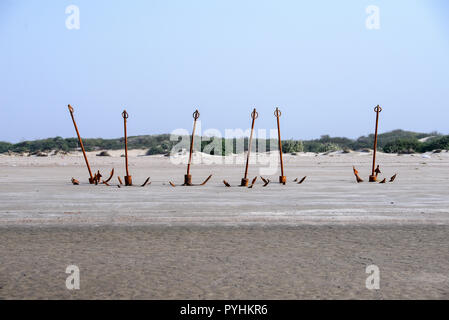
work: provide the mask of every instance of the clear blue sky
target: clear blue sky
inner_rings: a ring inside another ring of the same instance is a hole
[[[418,131],[439,131],[449,135],[449,0],[411,0],[281,1],[193,0],[165,1],[0,0],[0,140],[13,142],[57,136],[70,137],[75,135],[66,105],[70,103],[74,106],[81,133],[84,137],[119,137],[123,134],[121,112],[125,106],[129,113],[129,135],[167,133],[176,128],[192,128],[191,114],[197,106],[200,110],[203,128],[246,128],[250,125],[249,114],[254,105],[259,111],[258,128],[275,128],[274,107],[279,105],[283,113],[281,120],[283,138],[312,138],[324,135],[355,137],[371,133],[374,125],[373,107],[378,103],[384,107],[379,128],[381,132],[399,128]],[[65,23],[67,16],[64,9],[72,3],[80,8],[80,30],[67,30]],[[380,30],[368,30],[365,26],[367,5],[377,5],[380,9]]]

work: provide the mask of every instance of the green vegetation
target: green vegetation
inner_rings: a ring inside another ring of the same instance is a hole
[[[418,150],[420,152],[426,152],[439,149],[444,150],[449,150],[449,135],[445,135],[447,136],[441,136],[430,139],[422,144]]]
[[[417,151],[420,146],[420,143],[418,139],[406,139],[400,138],[400,139],[386,143],[383,148],[383,151],[387,153],[413,153]]]
[[[0,142],[0,153],[4,153],[11,149],[12,148],[12,144],[10,143],[5,142],[1,141]]]
[[[296,140],[289,140],[285,141],[282,141],[282,152],[285,153],[290,153],[303,152],[304,150],[304,145],[302,141]]]
[[[434,132],[429,134],[398,130],[380,134],[378,140],[378,149],[388,153],[425,152],[440,149],[449,149],[449,135],[444,136]],[[282,149],[284,153],[311,152],[320,153],[339,150],[356,150],[372,148],[374,139],[374,134],[353,139],[323,135],[318,139],[301,141],[292,139],[282,141]],[[79,149],[78,139],[74,138],[55,137],[41,140],[26,141],[15,144],[0,141],[0,153],[10,152],[25,153],[47,152],[52,150],[65,151],[73,151]],[[128,138],[128,149],[147,149],[147,155],[160,154],[168,154],[177,145],[177,152],[183,149],[188,150],[190,145],[190,136],[178,137],[178,141],[171,141],[169,134],[133,136]],[[249,138],[241,138],[227,139],[214,137],[210,139],[195,137],[195,150],[201,149],[201,151],[217,155],[224,155],[232,153],[237,153],[248,150]],[[98,139],[83,139],[84,145],[87,151],[102,150],[114,150],[123,149],[124,145],[123,138],[113,139]],[[254,139],[252,143],[252,151],[263,152],[278,149],[277,140]],[[426,137],[430,137],[424,142],[418,141]]]

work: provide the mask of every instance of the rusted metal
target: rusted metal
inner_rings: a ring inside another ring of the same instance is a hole
[[[381,172],[380,167],[378,164],[375,170],[375,173],[376,179]]]
[[[263,187],[266,187],[270,182],[270,180],[268,179],[266,179],[261,176],[260,177],[261,179],[264,183]]]
[[[248,147],[247,157],[246,161],[244,177],[242,178],[240,186],[246,187],[247,186],[249,181],[247,177],[248,176],[248,172],[249,162],[251,150],[255,121],[258,117],[258,112],[257,114],[256,108],[254,108],[251,114],[252,121],[250,135]]]
[[[98,173],[97,171],[94,175],[94,184],[97,185],[98,185],[99,182],[102,176],[99,171],[98,169]]]
[[[107,184],[112,178],[114,174],[114,169],[112,169],[109,177],[107,180],[103,181],[103,183]]]
[[[95,185],[96,184],[100,183],[102,176],[99,170],[98,170],[94,177],[96,181]]]
[[[213,174],[210,175],[199,185],[203,186],[204,185],[211,179],[212,175]]]
[[[279,178],[279,183],[286,185],[286,178],[284,175],[283,159],[282,152],[282,147],[280,129],[280,123],[279,119],[282,113],[281,112],[277,106],[276,109],[274,112],[274,114],[277,120],[278,138],[278,142],[280,158],[281,174],[281,175]]]
[[[141,187],[145,187],[148,183],[149,182],[150,185],[152,183],[148,181],[150,180],[150,178],[149,176],[145,181],[141,186]]]
[[[377,175],[375,174],[376,160],[377,144],[378,134],[378,130],[379,114],[382,110],[382,109],[378,104],[374,109],[374,110],[376,113],[376,117],[375,134],[374,139],[373,154],[372,171],[370,176],[369,177],[369,181],[372,182],[376,182],[377,180]]]
[[[250,186],[247,188],[253,188],[254,185],[257,179],[257,175],[256,177],[254,177],[252,181]]]
[[[88,169],[89,175],[89,182],[90,184],[94,184],[95,183],[93,175],[88,161],[84,146],[80,135],[78,129],[74,116],[74,111],[73,107],[69,104],[68,107],[77,135],[80,146],[82,150],[86,165]]]
[[[192,184],[192,176],[190,174],[186,174],[184,177],[184,185],[189,186],[193,185]]]
[[[254,177],[251,183],[251,187],[254,185],[257,179],[257,175],[256,177]]]
[[[194,120],[190,145],[189,157],[188,162],[186,174],[184,176],[184,182],[182,186],[202,186],[206,184],[211,178],[212,174],[207,177],[201,184],[193,184],[192,181],[192,174],[191,176],[190,171],[192,160],[193,151],[194,145],[194,140],[196,127],[196,123],[200,115],[199,111],[195,109],[195,111],[192,115]],[[173,182],[169,181],[170,185],[173,187],[177,186],[173,183]]]
[[[72,184],[75,185],[79,185],[80,184],[78,180],[72,177],[71,180]]]
[[[249,188],[252,188],[255,183],[257,179],[257,175],[254,179],[253,177],[251,184],[247,187]],[[225,180],[223,180],[224,185],[227,187],[231,187],[231,185]],[[241,184],[240,186],[242,186]]]
[[[378,180],[379,175],[382,173],[380,169],[380,165],[376,165],[376,157],[377,151],[378,135],[379,115],[382,111],[382,108],[378,105],[373,109],[376,114],[375,131],[374,136],[373,155],[372,162],[371,173],[369,176],[369,182],[377,182]],[[359,183],[364,181],[359,175],[357,170],[356,170],[354,166],[353,165],[353,170],[356,177],[357,182]],[[393,182],[396,177],[396,173],[395,175],[391,177],[389,182]],[[378,183],[382,183],[383,184],[387,182],[386,178],[384,178],[383,180]]]
[[[123,186],[123,183],[120,177],[121,176],[117,176],[118,180],[121,186],[122,184]]]
[[[302,184],[305,180],[307,177],[308,176],[304,176],[297,184]]]
[[[78,129],[76,122],[74,118],[74,111],[73,107],[69,104],[68,107],[75,129],[81,149],[82,149],[83,155],[89,174],[89,183],[92,184],[98,185],[100,183],[105,183],[103,182],[105,181],[101,182],[102,174],[101,176],[99,169],[93,176],[92,171],[90,165],[88,161],[86,153],[83,142]],[[114,171],[114,169],[112,169],[110,177],[107,179],[105,184],[110,181],[113,175]]]
[[[124,120],[124,133],[125,153],[125,163],[126,175],[124,178],[125,182],[125,186],[131,186],[132,184],[132,178],[130,174],[129,176],[128,159],[128,154],[127,135],[127,120],[129,116],[129,115],[125,109],[122,113],[122,116]]]
[[[188,163],[187,168],[187,170],[184,181],[184,185],[188,185],[188,186],[192,185],[192,177],[190,174],[190,170],[192,158],[193,153],[194,141],[196,126],[197,119],[199,118],[200,114],[198,110],[195,110],[195,111],[192,115],[194,119],[193,128],[192,133],[190,146]]]
[[[251,125],[250,136],[248,142],[248,149],[246,157],[246,162],[245,166],[244,177],[242,178],[239,186],[242,187],[247,187],[251,188],[254,184],[257,177],[253,180],[252,184],[249,186],[248,172],[249,164],[251,149],[253,138],[253,136],[255,121],[258,117],[258,112],[257,114],[256,108],[254,108],[250,115],[250,116],[252,120]],[[223,180],[223,182],[227,188],[232,186],[225,180]]]
[[[353,165],[353,171],[356,178],[357,183],[360,183],[364,181],[359,175],[358,170],[356,170],[356,169]]]
[[[393,182],[395,179],[397,175],[398,174],[394,174],[390,179],[389,182]]]
[[[243,187],[247,187],[249,184],[249,180],[245,178],[242,178],[240,186]]]

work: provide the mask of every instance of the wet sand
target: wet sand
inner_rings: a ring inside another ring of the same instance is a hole
[[[447,247],[449,226],[371,226],[221,227],[167,227],[155,226],[133,227],[120,226],[84,227],[0,227],[1,258],[0,271],[0,299],[248,299],[449,299],[449,251]],[[65,286],[65,268],[73,263],[80,268],[80,290],[68,291]],[[368,290],[365,286],[367,265],[376,264],[380,270],[380,290]]]
[[[391,299],[449,299],[449,291],[449,157],[448,153],[400,156],[379,154],[379,162],[386,178],[398,172],[396,182],[389,184],[355,184],[351,165],[356,165],[363,177],[367,179],[370,167],[370,154],[346,154],[285,156],[288,185],[271,184],[263,188],[259,179],[253,189],[223,187],[223,178],[237,186],[242,176],[242,165],[194,165],[192,169],[193,181],[215,174],[205,187],[170,187],[168,180],[182,182],[185,166],[172,164],[166,156],[132,157],[130,170],[137,185],[151,175],[152,185],[145,187],[118,188],[115,176],[112,187],[87,185],[87,173],[81,156],[58,156],[45,158],[0,156],[0,299],[223,299]],[[103,158],[90,156],[91,166],[105,173],[113,167],[123,177],[123,160],[120,156]],[[79,266],[81,274],[81,290],[70,291],[65,288],[65,268],[72,264]],[[372,264],[380,268],[380,290],[367,290],[365,267]],[[292,184],[292,179],[308,175],[303,185]],[[82,185],[74,186],[69,182],[72,176],[80,180]],[[250,169],[250,176],[260,175],[255,164]],[[267,177],[275,181],[279,173]]]

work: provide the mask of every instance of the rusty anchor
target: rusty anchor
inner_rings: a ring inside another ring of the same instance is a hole
[[[85,150],[81,137],[79,133],[78,128],[76,122],[74,118],[74,110],[73,108],[69,103],[68,108],[70,113],[78,138],[79,143],[82,150],[86,165],[87,166],[90,177],[89,178],[89,182],[90,184],[94,184],[95,182],[95,180],[90,167]]]
[[[241,185],[239,186],[247,187],[249,182],[248,177],[247,179],[248,173],[249,161],[250,157],[252,142],[255,121],[258,117],[258,112],[257,114],[256,108],[254,108],[251,114],[252,121],[251,128],[250,136],[249,140],[247,156],[245,170],[244,176],[241,181]],[[255,183],[255,179],[254,182],[251,184],[251,188],[254,183]]]
[[[129,115],[125,109],[122,113],[122,116],[124,120],[124,133],[125,153],[125,164],[126,176],[124,176],[125,184],[125,186],[132,186],[132,178],[130,174],[129,176],[128,159],[128,154],[127,135],[127,120],[129,117]]]
[[[287,180],[285,175],[284,177],[283,157],[282,154],[282,147],[280,129],[280,123],[279,119],[282,113],[281,112],[277,106],[276,109],[274,112],[274,114],[277,120],[278,138],[278,142],[280,158],[281,174],[281,175],[279,178],[279,183],[285,185]]]
[[[306,180],[307,176],[304,176],[302,179],[297,182],[297,184],[301,184]]]
[[[251,150],[253,134],[254,130],[255,120],[256,119],[258,118],[258,114],[255,108],[254,108],[251,114],[252,121],[250,135],[248,147],[244,177],[242,178],[240,186],[243,187],[247,187],[252,188],[254,184],[257,179],[257,176],[253,179],[251,185],[249,186],[248,172],[249,162]],[[223,182],[227,188],[232,186],[225,180],[223,180]]]
[[[93,175],[89,164],[85,150],[82,139],[79,133],[79,132],[74,116],[74,111],[73,107],[69,104],[68,109],[70,113],[78,139],[80,146],[82,150],[84,159],[89,173],[89,183],[92,184],[99,184],[102,176],[99,171]],[[72,178],[72,184],[76,185],[80,184],[78,180]],[[106,180],[106,184],[112,177],[114,173],[114,169],[111,170],[110,177]],[[74,181],[79,183],[75,183],[74,182],[73,179]]]
[[[260,177],[264,184],[263,183],[263,187],[266,187],[270,182],[270,180],[268,179],[266,179],[261,176],[262,177]]]
[[[257,179],[257,175],[256,177],[254,177],[252,181],[250,186],[247,188],[253,188],[254,185]]]
[[[378,105],[373,109],[376,113],[375,135],[374,137],[373,156],[372,171],[370,176],[369,177],[369,182],[375,182],[377,181],[377,177],[380,172],[379,166],[378,165],[376,169],[376,157],[377,147],[378,129],[379,115],[382,110],[382,108]]]
[[[357,183],[360,183],[364,181],[359,175],[358,171],[355,167],[354,165],[353,167],[353,171],[356,178]]]
[[[129,117],[129,115],[125,109],[122,113],[122,116],[124,120],[124,134],[125,154],[125,164],[126,176],[124,176],[125,186],[132,186],[132,177],[129,173],[128,158],[128,151],[127,130],[127,120]],[[149,182],[150,178],[149,176],[141,186],[142,187],[146,186],[147,184],[151,184],[151,182]],[[121,176],[117,176],[120,185],[117,186],[123,185],[123,183],[120,177]],[[110,179],[109,179],[105,182],[107,183]]]
[[[188,163],[187,167],[187,171],[184,177],[184,184],[181,185],[183,186],[197,186],[199,185],[197,184],[193,184],[192,181],[192,177],[190,173],[190,169],[192,160],[194,141],[196,127],[196,123],[200,115],[199,111],[195,109],[195,111],[192,116],[193,116],[194,121],[193,126],[192,135],[190,143],[190,149]],[[211,174],[198,186],[203,186],[204,185],[209,181],[212,176],[212,174]],[[169,181],[169,184],[174,187],[176,186],[173,182]]]
[[[110,175],[108,179],[102,181],[102,183],[108,185],[108,183],[112,178],[114,174],[114,167],[111,171]]]
[[[369,182],[377,182],[379,174],[381,174],[380,166],[378,164],[376,167],[376,155],[377,149],[378,131],[379,115],[381,111],[382,113],[382,108],[378,105],[373,109],[376,114],[375,132],[374,137],[373,155],[371,175],[369,177]],[[354,175],[355,175],[357,183],[363,182],[364,180],[359,176],[358,172],[354,166],[353,167]],[[389,182],[393,182],[398,174],[395,174],[395,175],[391,177]],[[382,184],[386,183],[386,178],[385,178],[378,183]]]

